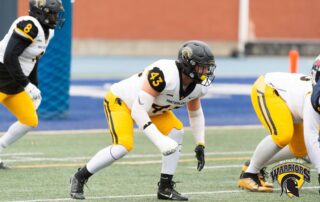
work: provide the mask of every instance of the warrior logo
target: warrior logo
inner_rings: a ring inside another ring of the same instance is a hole
[[[294,196],[299,197],[299,190],[302,186],[305,182],[303,181],[310,182],[310,168],[307,167],[301,164],[293,162],[287,162],[279,165],[273,168],[271,172],[272,181],[277,180],[279,184],[281,187],[281,194],[280,196],[285,192],[290,198]]]

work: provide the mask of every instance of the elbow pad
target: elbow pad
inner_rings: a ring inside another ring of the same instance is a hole
[[[197,110],[193,111],[188,111],[189,117],[190,126],[196,142],[199,145],[205,145],[205,121],[203,111],[201,107]]]
[[[134,120],[140,129],[144,129],[144,126],[150,122],[151,122],[150,118],[147,112],[149,111],[155,99],[155,97],[154,97],[148,93],[142,90],[138,93],[138,96],[136,100],[134,102],[132,106],[131,113],[131,115]]]

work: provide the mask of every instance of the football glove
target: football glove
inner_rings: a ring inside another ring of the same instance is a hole
[[[318,174],[318,180],[320,186],[320,174]],[[319,190],[319,195],[320,193],[320,188]]]
[[[28,94],[32,100],[34,104],[36,110],[38,108],[41,102],[41,98],[42,99],[40,90],[33,84],[32,83],[28,83],[28,84],[24,89]]]
[[[198,162],[197,166],[197,170],[200,171],[204,168],[205,162],[204,148],[206,148],[202,145],[197,145],[195,148],[196,157]]]

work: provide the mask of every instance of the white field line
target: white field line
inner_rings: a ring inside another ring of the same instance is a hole
[[[0,154],[0,157],[9,156],[9,157],[20,156],[40,156],[45,154],[43,153],[7,153],[5,154]]]
[[[27,162],[44,161],[65,162],[74,162],[88,160],[92,157],[88,156],[76,157],[65,157],[61,158],[53,157],[38,157],[41,156],[45,155],[41,153],[11,153],[13,154],[7,153],[9,154],[1,154],[0,157],[9,157],[5,159],[2,159],[6,162]],[[252,151],[233,151],[231,152],[208,152],[207,151],[206,156],[217,156],[236,155],[251,154],[254,152]],[[130,153],[128,156],[124,157],[124,159],[128,159],[147,158],[159,158],[162,156],[159,154],[134,154],[130,155]],[[194,157],[195,153],[187,153],[180,155],[183,157]],[[125,164],[128,162],[116,162],[121,164]],[[136,163],[138,162],[134,162],[132,163]],[[130,164],[130,162],[127,163]],[[146,163],[147,165],[147,160]]]
[[[106,127],[106,129],[93,129],[73,130],[60,130],[40,131],[32,131],[27,135],[59,135],[64,134],[62,135],[69,134],[88,134],[105,133],[109,133],[109,131]],[[245,129],[261,129],[264,127],[260,125],[228,125],[226,126],[207,126],[206,129],[209,130],[227,130],[238,129],[236,130]],[[192,130],[189,128],[191,127],[185,127],[184,129],[188,131]],[[4,132],[0,132],[0,136],[4,134]],[[139,129],[135,129],[136,132],[140,130]]]
[[[111,196],[91,197],[86,197],[87,200],[95,200],[114,199],[121,199],[140,198],[145,198],[156,197],[156,195],[154,194],[141,194],[137,195],[121,195]],[[210,195],[225,194],[238,193],[245,192],[247,191],[239,190],[222,190],[220,191],[212,191],[194,192],[190,192],[184,193],[182,194],[191,195]],[[47,201],[45,202],[53,201],[51,202],[58,201],[67,201],[72,200],[74,199],[66,198],[58,198],[54,199],[44,199],[24,200],[18,200],[6,201],[9,202],[40,202]],[[320,187],[318,186],[305,186],[307,187],[302,187],[302,190],[319,189]],[[278,191],[281,189],[279,188],[278,188],[273,189]]]

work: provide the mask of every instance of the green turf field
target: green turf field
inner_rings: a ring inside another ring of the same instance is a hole
[[[0,170],[0,201],[69,201],[69,177],[92,156],[99,150],[110,143],[109,133],[93,132],[74,134],[66,134],[34,134],[28,135],[2,153],[1,158],[13,168],[9,170]],[[242,163],[250,157],[256,145],[265,134],[265,130],[258,128],[247,129],[239,128],[220,128],[216,129],[208,129],[206,139],[206,166],[202,172],[196,171],[196,162],[193,151],[194,147],[193,136],[187,131],[185,137],[182,151],[183,155],[180,162],[174,179],[177,183],[177,190],[188,195],[190,201],[311,201],[320,201],[316,172],[312,171],[311,183],[305,183],[300,193],[300,197],[291,199],[285,195],[280,196],[280,191],[277,183],[275,193],[252,193],[241,190],[236,186]],[[105,169],[93,176],[88,183],[89,189],[85,187],[85,194],[88,201],[157,201],[156,196],[157,185],[161,164],[161,158],[158,151],[144,135],[136,132],[135,139],[135,148],[129,155],[112,166]]]

